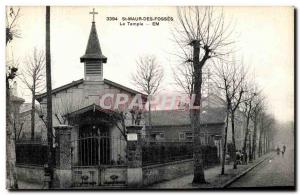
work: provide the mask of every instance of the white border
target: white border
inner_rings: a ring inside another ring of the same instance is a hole
[[[290,6],[292,5],[299,9],[300,1],[298,0],[271,0],[273,1],[263,0],[242,1],[236,0],[225,0],[221,1],[213,0],[201,0],[203,1],[187,0],[183,1],[177,0],[144,0],[140,1],[132,0],[109,0],[105,1],[93,0],[75,0],[71,1],[63,0],[65,1],[59,0],[30,0],[26,1],[22,0],[2,0],[0,3],[0,26],[2,27],[0,33],[0,44],[2,48],[0,55],[1,66],[0,75],[1,80],[0,85],[0,123],[1,127],[0,136],[0,146],[1,150],[0,155],[0,190],[2,194],[14,193],[16,192],[8,192],[5,188],[5,180],[6,176],[5,169],[5,103],[5,81],[4,77],[5,71],[5,52],[5,28],[4,30],[5,23],[5,5],[38,5],[36,6],[44,5],[64,5],[66,6],[71,5],[75,6],[90,5],[118,5],[122,6],[141,5],[149,6],[160,5],[162,6],[167,5],[213,5],[236,6]],[[51,193],[60,194],[64,192],[48,192],[48,194],[53,194]],[[155,191],[150,193],[160,194],[166,192],[159,192]],[[106,194],[112,192],[95,192],[97,193]],[[256,194],[267,193],[265,192],[253,192]],[[300,132],[297,132],[297,140],[299,140],[299,136]],[[208,192],[194,192],[197,193],[205,194]],[[297,158],[299,155],[299,151],[297,147]],[[297,26],[299,26],[299,17],[297,21]],[[80,194],[85,194],[88,192],[80,192]],[[297,91],[299,91],[299,84],[297,87]],[[295,55],[300,56],[298,55],[299,49]],[[299,182],[299,177],[295,180]],[[173,191],[167,193],[177,193]],[[21,192],[24,193],[33,193],[31,192]],[[299,121],[299,115],[296,120]],[[113,193],[125,192],[119,191]],[[141,193],[137,191],[132,193]],[[299,66],[298,68],[298,76],[299,74]],[[298,166],[296,170],[300,169]],[[268,179],[273,179],[271,178],[265,178]],[[186,192],[180,192],[183,193],[188,193]]]

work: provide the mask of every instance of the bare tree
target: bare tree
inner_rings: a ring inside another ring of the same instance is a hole
[[[12,7],[8,8],[7,7],[6,14],[6,45],[10,42],[15,38],[19,38],[20,37],[20,33],[17,27],[18,25],[17,23],[20,16],[20,8],[16,9]]]
[[[191,97],[192,95],[192,91],[194,84],[192,77],[193,73],[193,70],[192,63],[187,63],[184,65],[180,66],[174,70],[173,68],[173,75],[175,82],[175,83],[183,92]]]
[[[193,73],[194,75],[193,64],[194,63],[189,62],[185,62],[174,68],[173,69],[173,76],[175,83],[175,84],[182,92],[190,97],[192,96],[192,90],[194,86]],[[210,93],[214,93],[215,89],[213,85],[210,84],[210,78],[212,75],[209,68],[210,66],[208,63],[208,66],[204,66],[203,68],[202,75],[203,73],[202,84],[201,93],[205,95],[205,92],[207,97]]]
[[[233,151],[234,149],[233,157],[233,161],[234,161],[233,165],[233,169],[235,169],[237,168],[237,164],[235,152],[236,151],[235,132],[235,122],[236,116],[235,114],[243,100],[243,96],[245,91],[245,87],[246,73],[244,69],[243,64],[241,64],[239,68],[237,68],[235,62],[234,64],[234,73],[233,71],[234,76],[232,81],[231,83],[232,87],[229,87],[232,89],[231,94],[232,99],[230,101],[230,107],[231,121],[232,135]]]
[[[260,127],[259,144],[258,149],[258,153],[259,157],[268,152],[267,144],[268,144],[270,136],[271,133],[272,135],[272,130],[274,126],[275,120],[273,117],[264,111],[263,111],[260,116],[260,121],[259,119]]]
[[[36,95],[44,91],[45,89],[45,55],[43,51],[38,51],[35,47],[32,54],[32,55],[27,57],[25,61],[25,65],[22,71],[22,75],[21,79],[22,81],[30,91],[32,96],[31,103],[31,137],[32,141],[34,139],[35,129],[35,111],[36,113],[35,99]]]
[[[187,94],[195,94],[194,102],[191,106],[200,108],[202,79],[202,69],[209,59],[216,58],[221,58],[231,52],[228,46],[233,43],[229,39],[231,32],[228,31],[228,25],[225,25],[223,11],[218,13],[211,7],[185,7],[181,9],[179,7],[177,12],[179,24],[175,29],[174,35],[174,39],[178,46],[179,51],[177,55],[180,59],[182,63],[181,65],[187,65],[188,69],[178,69],[179,71],[177,75],[182,75],[183,80],[177,79],[177,83],[182,86],[187,85]],[[200,136],[201,132],[200,125],[200,109],[191,109],[190,113],[191,119],[191,124],[194,135],[193,149],[194,153],[194,174],[193,183],[195,184],[206,183],[205,179],[203,163],[203,159]]]
[[[249,142],[249,151],[251,151],[250,146],[250,136],[249,138],[250,128],[249,128],[251,113],[253,108],[254,100],[254,99],[259,93],[256,89],[256,87],[251,84],[253,83],[248,83],[245,91],[244,98],[244,99],[241,105],[241,110],[244,115],[246,119],[246,125],[245,129],[246,129],[243,143],[243,147],[242,149],[244,154],[248,153],[247,152],[247,142]],[[252,161],[251,152],[249,152],[249,153],[249,159],[251,159]]]
[[[135,85],[143,92],[147,94],[148,98],[148,108],[149,112],[148,115],[149,125],[151,128],[151,101],[153,97],[158,91],[161,85],[164,75],[164,71],[162,67],[157,61],[156,57],[154,56],[143,56],[138,59],[136,63],[137,63],[137,70],[135,74],[132,74],[132,80]]]
[[[7,156],[6,160],[7,180],[7,188],[12,189],[17,189],[18,187],[16,169],[15,162],[16,164],[15,141],[15,132],[13,126],[13,122],[11,116],[11,104],[10,89],[11,91],[10,82],[16,78],[18,67],[16,63],[11,63],[7,62],[6,67],[6,152]],[[20,34],[17,28],[17,22],[19,18],[20,9],[16,9],[12,7],[6,9],[6,46],[15,38],[19,37]]]
[[[276,121],[273,115],[267,114],[265,118],[263,127],[264,129],[264,149],[265,153],[269,152],[270,150],[270,145],[273,140],[274,130],[276,125]]]
[[[216,86],[220,89],[221,96],[223,96],[226,102],[226,123],[224,137],[223,153],[221,174],[224,174],[225,170],[224,171],[225,163],[225,159],[227,144],[227,134],[229,122],[228,118],[230,115],[232,130],[232,137],[233,151],[234,149],[233,155],[233,159],[234,163],[233,168],[236,169],[235,150],[235,113],[241,103],[243,99],[242,99],[245,89],[244,83],[246,78],[246,73],[242,64],[237,66],[236,62],[230,63],[226,63],[220,62],[215,64],[215,71],[216,69],[215,76],[216,74],[215,82]]]
[[[256,158],[256,152],[257,140],[257,136],[258,124],[260,115],[262,112],[264,107],[263,102],[263,97],[261,96],[256,96],[254,100],[252,112],[251,110],[251,120],[253,121],[254,125],[254,130],[252,140],[252,147],[251,156],[254,161]]]

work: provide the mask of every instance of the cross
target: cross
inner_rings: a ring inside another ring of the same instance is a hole
[[[97,14],[99,13],[94,11],[96,10],[93,8],[93,11],[88,13],[93,15],[93,22],[95,22],[94,18],[96,13]]]

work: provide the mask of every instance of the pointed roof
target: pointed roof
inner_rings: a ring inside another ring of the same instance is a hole
[[[90,33],[86,50],[85,54],[80,58],[80,62],[93,61],[100,61],[104,63],[108,62],[107,61],[107,58],[103,55],[101,49],[97,33],[95,22],[92,22],[92,25]]]
[[[91,104],[91,105],[85,107],[78,110],[72,112],[64,116],[73,117],[74,117],[78,115],[83,114],[89,111],[97,112],[101,112],[106,114],[110,114],[108,115],[115,113],[112,110],[106,109],[101,108],[100,106],[95,104]]]

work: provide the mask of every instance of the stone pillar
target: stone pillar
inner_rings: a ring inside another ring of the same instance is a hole
[[[127,152],[128,162],[127,177],[128,187],[131,188],[137,188],[142,187],[143,183],[142,164],[142,155],[141,136],[141,132],[142,126],[128,126],[127,129]]]
[[[55,188],[59,188],[64,189],[70,188],[72,184],[72,176],[71,165],[72,161],[71,140],[71,131],[72,127],[67,125],[62,125],[54,127],[55,131],[56,145],[55,153],[56,151],[56,167],[54,173],[54,184]]]
[[[78,151],[79,145],[79,125],[75,125],[75,127],[74,125],[71,132],[72,148],[72,164],[74,165],[78,165],[79,161]]]

